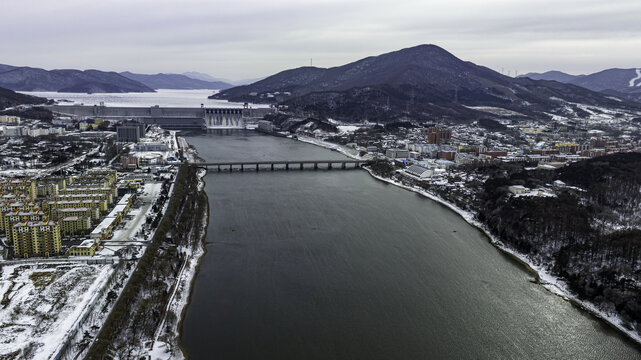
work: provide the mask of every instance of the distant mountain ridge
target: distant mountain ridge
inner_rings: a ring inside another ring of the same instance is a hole
[[[552,70],[554,71],[549,71],[542,73],[529,73],[522,75],[517,76],[520,77],[526,77],[530,78],[534,80],[543,80],[556,81],[564,83],[569,83],[580,75],[573,75],[558,71]]]
[[[0,64],[0,73],[12,70],[18,68],[15,66],[7,65],[3,64]]]
[[[488,115],[473,108],[479,106],[501,107],[528,116],[546,117],[567,110],[568,102],[583,103],[587,105],[616,107],[625,106],[637,108],[641,105],[629,102],[619,102],[603,94],[579,87],[558,82],[533,80],[528,78],[510,78],[488,68],[464,61],[436,45],[420,45],[376,56],[372,56],[341,66],[330,68],[302,67],[281,72],[249,85],[235,87],[213,94],[211,98],[251,102],[275,102],[306,111],[312,111],[320,115],[348,121],[363,119],[387,120],[408,115],[414,118],[471,119]]]
[[[219,81],[220,82],[224,82],[236,86],[244,85],[253,83],[264,79],[264,77],[258,78],[249,79],[235,80],[231,80],[223,78],[215,78],[208,74],[197,72],[185,72],[181,74],[194,79],[215,82]]]
[[[231,84],[235,83],[234,82],[228,79],[220,78],[216,78],[208,74],[199,72],[192,71],[190,72],[185,72],[180,75],[183,75],[193,79],[212,82],[220,81],[221,82],[225,82]]]
[[[139,82],[153,89],[179,89],[184,90],[201,89],[222,90],[232,87],[231,84],[221,81],[213,81],[197,79],[181,74],[166,74],[162,73],[154,74],[139,74],[128,72],[121,72],[120,75]]]
[[[575,85],[583,87],[594,91],[598,91],[606,94],[636,101],[641,101],[641,69],[637,68],[625,69],[613,68],[586,75],[572,75],[557,71],[550,71],[543,73],[529,73],[521,76],[535,79],[552,80]]]
[[[129,79],[115,72],[107,72],[96,70],[74,70],[70,69],[58,70],[46,70],[38,68],[24,67],[15,67],[8,65],[2,65],[0,68],[0,86],[9,89],[16,91],[45,91],[68,92],[105,93],[144,92],[154,92],[154,90],[140,82]]]

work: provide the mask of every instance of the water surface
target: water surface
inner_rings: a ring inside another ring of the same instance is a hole
[[[57,100],[66,100],[69,102],[61,102],[60,105],[85,105],[89,106],[98,105],[102,102],[105,106],[124,107],[149,107],[157,105],[164,107],[200,107],[202,103],[206,107],[243,107],[244,103],[238,103],[228,102],[224,100],[208,99],[208,97],[218,91],[215,90],[188,90],[160,89],[152,93],[96,93],[92,94],[82,93],[35,92],[30,92],[22,91],[21,93]],[[263,107],[268,105],[260,105],[252,104],[252,107]]]
[[[532,274],[490,245],[486,237],[448,209],[421,196],[372,179],[366,172],[358,170],[306,171],[293,170],[272,172],[210,173],[206,177],[211,213],[207,239],[207,253],[202,262],[184,324],[182,340],[192,359],[640,359],[641,355],[635,346],[605,325],[531,281]],[[247,132],[228,131],[187,138],[205,160],[340,159],[343,155],[299,142]]]

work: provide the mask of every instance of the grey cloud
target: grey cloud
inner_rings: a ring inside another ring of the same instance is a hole
[[[246,78],[266,75],[291,67],[307,65],[313,56],[315,65],[327,67],[338,65],[364,57],[423,43],[433,43],[443,47],[460,57],[495,69],[503,67],[523,72],[559,69],[576,73],[594,71],[609,67],[636,67],[641,29],[638,25],[641,3],[626,0],[606,2],[582,0],[558,1],[474,1],[470,0],[434,1],[399,0],[394,2],[380,1],[275,0],[271,1],[140,1],[28,0],[20,1],[3,1],[3,20],[0,24],[0,37],[0,45],[3,49],[0,63],[56,68],[98,68],[108,70],[146,72],[178,72],[195,70],[230,78]]]

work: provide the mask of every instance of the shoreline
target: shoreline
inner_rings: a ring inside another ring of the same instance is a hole
[[[206,200],[207,208],[204,217],[205,222],[203,223],[206,225],[202,231],[200,241],[197,243],[200,248],[198,254],[198,258],[194,267],[191,273],[191,277],[188,286],[187,295],[179,315],[179,320],[177,326],[177,344],[179,349],[182,354],[183,358],[188,359],[189,357],[188,353],[182,342],[183,326],[188,306],[190,305],[196,279],[200,269],[200,267],[204,258],[207,253],[206,242],[206,238],[208,231],[208,227],[210,216],[210,209],[208,196],[204,190],[206,184],[204,178],[208,172],[205,171],[203,175],[199,177],[199,183],[202,183],[202,187],[201,191],[203,191]]]
[[[393,180],[376,175],[367,167],[363,167],[374,179],[397,186],[405,190],[417,193],[444,206],[461,217],[469,224],[483,233],[494,247],[521,264],[536,277],[536,282],[553,294],[558,296],[590,314],[615,330],[639,349],[641,349],[641,335],[624,327],[618,315],[610,315],[599,309],[592,303],[580,299],[569,290],[563,280],[549,273],[543,266],[537,265],[526,255],[513,250],[490,233],[487,227],[474,218],[473,214],[460,208],[444,199],[427,191],[414,188]],[[314,139],[302,139],[298,137],[299,141],[336,151],[353,159],[362,160],[362,158],[352,155],[340,145]]]
[[[204,192],[205,184],[204,178],[208,172],[203,169],[197,173],[197,185],[198,191],[202,191],[205,198],[206,210],[203,214],[202,219],[204,227],[200,227],[197,241],[182,250],[189,252],[189,257],[184,264],[173,290],[172,298],[168,302],[163,320],[156,330],[157,333],[149,351],[153,359],[188,359],[188,354],[182,343],[182,329],[187,309],[190,303],[197,275],[204,256],[207,252],[205,244],[210,214],[207,194]],[[197,159],[198,155],[196,151],[189,148],[188,142],[180,136],[177,140],[187,153],[190,161]],[[172,329],[165,329],[165,320],[168,313],[173,313],[177,319],[176,323],[171,325]],[[170,335],[170,339],[162,339],[163,335]]]

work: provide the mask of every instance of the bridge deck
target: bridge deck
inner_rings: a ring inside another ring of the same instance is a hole
[[[246,166],[255,165],[272,165],[313,164],[325,164],[329,163],[336,164],[367,164],[371,161],[365,160],[349,160],[290,160],[260,161],[235,161],[213,162],[197,162],[189,163],[190,166],[211,166],[248,165]]]
[[[313,164],[313,169],[320,169],[324,164],[329,171],[338,165],[340,169],[353,169],[360,168],[360,166],[371,163],[371,161],[365,160],[346,160],[286,160],[262,161],[237,161],[215,162],[202,162],[188,163],[191,166],[203,167],[207,169],[211,167],[217,168],[218,172],[225,171],[226,168],[230,172],[234,171],[234,167],[241,172],[255,167],[255,171],[260,171],[261,166],[268,166],[271,171],[277,170],[277,165],[284,166],[285,171],[297,167],[301,170],[305,170],[305,165]],[[353,166],[348,167],[348,164],[353,164]]]

